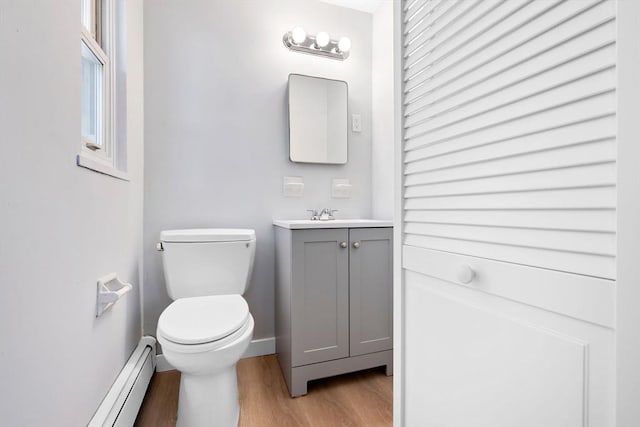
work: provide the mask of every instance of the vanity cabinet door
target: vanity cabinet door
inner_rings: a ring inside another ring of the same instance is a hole
[[[354,356],[392,349],[393,345],[392,332],[392,261],[393,233],[392,228],[360,228],[350,230],[350,354]]]
[[[292,367],[330,360],[349,357],[349,270],[348,229],[323,229],[321,230],[297,230],[293,232],[292,251],[292,280],[291,313],[292,355]]]

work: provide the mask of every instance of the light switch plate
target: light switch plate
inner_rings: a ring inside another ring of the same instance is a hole
[[[303,197],[304,193],[304,182],[302,177],[295,177],[285,176],[283,179],[283,195],[286,197]]]
[[[352,131],[355,132],[361,132],[362,130],[362,122],[361,115],[359,114],[352,114]]]
[[[351,198],[352,186],[350,183],[349,179],[340,178],[336,178],[332,180],[332,198]]]

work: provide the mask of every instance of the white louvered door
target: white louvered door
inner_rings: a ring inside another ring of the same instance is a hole
[[[403,155],[402,260],[404,287],[404,422],[406,426],[463,427],[605,427],[614,425],[614,347],[616,256],[616,9],[613,0],[410,0],[402,2],[402,151]]]

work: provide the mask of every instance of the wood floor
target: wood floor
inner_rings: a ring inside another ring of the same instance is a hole
[[[311,426],[315,427],[334,426],[392,426],[392,377],[385,376],[383,368],[359,372],[310,382],[307,395],[295,398],[289,397],[275,354],[240,360],[238,364],[238,377],[241,406],[239,427],[296,427]],[[180,374],[176,371],[170,371],[155,374],[136,421],[135,427],[175,427]]]

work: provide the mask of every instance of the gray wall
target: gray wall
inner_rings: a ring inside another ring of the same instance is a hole
[[[145,3],[145,124],[146,128],[144,242],[145,275],[144,304],[144,331],[154,335],[159,314],[171,302],[166,293],[159,254],[154,248],[162,229],[193,227],[253,227],[257,234],[257,253],[252,284],[246,296],[256,322],[254,338],[271,337],[274,333],[274,235],[272,217],[305,218],[305,209],[329,206],[339,209],[338,217],[369,217],[371,212],[371,15],[311,0],[228,1],[223,0],[157,0]],[[344,80],[349,83],[349,110],[362,115],[363,133],[349,133],[349,163],[341,166],[294,164],[289,161],[286,95],[288,73],[298,73]],[[283,33],[299,24],[311,34],[324,30],[333,35],[349,35],[353,43],[351,57],[343,62],[292,52],[282,46]],[[282,194],[282,179],[284,175],[303,176],[306,185],[304,198],[285,198]],[[354,187],[352,199],[330,199],[331,178],[349,178]]]
[[[131,181],[125,182],[76,166],[75,157],[80,148],[80,1],[0,0],[0,149],[0,222],[2,229],[0,246],[0,424],[8,426],[85,426],[92,416],[133,350],[141,335],[140,295],[143,143],[142,76],[142,9],[140,2],[128,2],[127,18],[129,42],[127,48],[128,67],[127,156]],[[133,283],[135,289],[103,317],[95,319],[96,280],[109,272],[117,272],[122,279]]]

